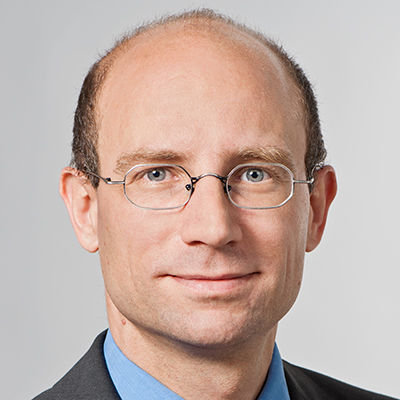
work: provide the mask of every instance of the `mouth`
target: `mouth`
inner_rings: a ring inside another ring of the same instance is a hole
[[[167,277],[171,278],[175,283],[198,292],[208,293],[221,294],[238,290],[243,289],[260,273],[256,272],[241,274],[226,274],[213,276],[211,275],[197,275],[199,274],[191,275],[164,275]]]

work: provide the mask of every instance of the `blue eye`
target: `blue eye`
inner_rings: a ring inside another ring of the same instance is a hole
[[[247,180],[251,182],[261,182],[264,178],[264,172],[260,169],[250,169],[245,172],[246,181]]]
[[[161,168],[156,168],[158,169],[154,169],[146,173],[147,176],[149,180],[157,182],[162,181],[164,180],[166,176],[166,172],[165,169]]]

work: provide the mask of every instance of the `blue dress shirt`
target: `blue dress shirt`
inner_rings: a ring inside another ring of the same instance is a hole
[[[121,351],[116,344],[109,330],[108,330],[104,344],[104,355],[109,373],[118,393],[122,400],[182,400],[183,398],[172,391],[156,379],[128,359]],[[284,373],[282,361],[276,343],[275,345],[273,355],[265,384],[257,400],[290,400]]]

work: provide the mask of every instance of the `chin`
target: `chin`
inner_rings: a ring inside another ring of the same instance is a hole
[[[163,331],[163,337],[167,336],[180,345],[190,348],[194,351],[204,351],[211,350],[215,351],[219,349],[225,351],[248,342],[260,334],[264,336],[267,329],[264,324],[253,320],[247,315],[241,315],[218,311],[209,312],[198,312],[190,318],[185,318],[185,322],[181,321],[176,326],[174,330],[170,324],[168,331]]]

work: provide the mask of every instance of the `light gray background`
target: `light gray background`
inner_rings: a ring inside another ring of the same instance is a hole
[[[58,177],[61,169],[69,162],[72,121],[78,94],[84,76],[97,55],[109,47],[118,35],[137,24],[162,14],[196,6],[214,7],[277,38],[306,70],[315,86],[319,101],[323,128],[329,153],[328,161],[336,167],[339,183],[339,192],[330,214],[324,240],[317,250],[307,256],[303,287],[295,307],[281,323],[277,340],[283,357],[291,361],[367,388],[400,397],[399,362],[399,224],[399,179],[400,3],[396,1],[208,1],[34,1],[2,1],[0,7],[1,72],[0,76],[1,150],[1,344],[1,398],[9,400],[29,398],[51,385],[82,355],[98,332],[106,327],[102,282],[97,255],[90,255],[79,247],[58,192]]]

